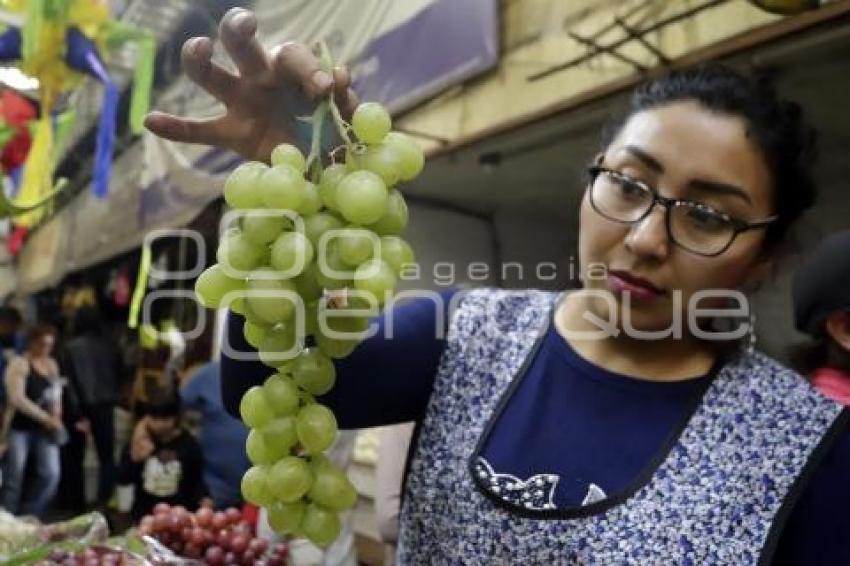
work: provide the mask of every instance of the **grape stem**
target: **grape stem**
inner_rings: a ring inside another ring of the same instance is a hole
[[[322,134],[325,118],[328,112],[328,105],[327,101],[322,101],[317,107],[312,116],[312,133],[311,148],[307,163],[307,170],[311,172],[311,178],[314,183],[318,182],[319,177],[321,173],[321,154]],[[315,163],[319,165],[314,168]]]
[[[330,113],[340,137],[345,142],[343,147],[349,147],[354,146],[348,133],[351,127],[342,117],[334,98],[333,90],[325,101],[319,103],[311,118],[312,126],[312,134],[311,149],[307,162],[307,167],[313,181],[317,183],[321,174],[322,135],[326,116]],[[324,40],[319,43],[319,56],[320,66],[325,72],[332,73],[333,61],[327,44]],[[334,152],[340,149],[336,148]]]

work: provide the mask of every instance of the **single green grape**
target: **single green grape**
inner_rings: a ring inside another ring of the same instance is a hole
[[[366,225],[378,221],[385,213],[387,209],[388,192],[385,184],[379,176],[369,171],[361,170],[347,174],[339,183],[336,193],[336,199],[340,213],[350,222],[360,225]]]
[[[263,431],[274,423],[274,421],[262,429],[251,429],[246,440],[246,454],[253,465],[270,465],[287,455],[291,444],[284,449],[281,442],[268,443],[269,436],[265,435]]]
[[[304,198],[297,211],[301,216],[310,216],[319,212],[322,208],[324,204],[318,187],[314,183],[307,181],[305,184]]]
[[[318,332],[315,336],[316,342],[320,349],[331,358],[340,359],[349,356],[360,342],[349,339],[339,339],[333,338]]]
[[[274,215],[262,210],[252,210],[245,213],[241,220],[241,228],[245,238],[254,244],[263,245],[267,245],[274,241],[281,233],[284,230],[286,218]]]
[[[399,161],[401,181],[409,181],[417,177],[421,172],[424,166],[424,155],[419,145],[407,135],[400,132],[390,132],[384,139],[384,143],[395,148],[400,157]]]
[[[384,261],[377,259],[373,259],[366,262],[357,268],[354,277],[354,285],[357,290],[371,294],[375,299],[379,305],[383,304],[388,297],[394,290],[397,283],[397,279],[395,271]]]
[[[321,506],[314,503],[309,503],[305,511],[301,522],[300,529],[303,533],[310,541],[319,546],[326,546],[333,542],[339,536],[341,525],[339,518],[336,512],[326,509]]]
[[[202,305],[208,308],[218,308],[222,306],[222,301],[227,293],[244,290],[246,286],[245,280],[228,276],[220,265],[215,264],[204,271],[197,279],[195,285],[195,291]]]
[[[318,404],[311,404],[301,408],[296,418],[296,427],[299,441],[307,453],[314,454],[322,452],[330,447],[337,435],[337,424],[333,413],[325,406]]]
[[[313,246],[314,250],[319,250],[319,241],[322,235],[327,231],[341,229],[344,225],[336,216],[327,212],[320,212],[304,219],[304,233]]]
[[[249,320],[245,320],[243,327],[243,334],[246,342],[254,348],[258,348],[270,327],[254,323]]]
[[[381,236],[390,235],[401,235],[407,227],[409,219],[409,213],[407,205],[404,198],[398,190],[394,189],[389,194],[387,202],[387,209],[384,215],[377,221],[366,227]]]
[[[317,281],[318,267],[317,263],[313,260],[300,275],[296,277],[294,281],[296,286],[296,290],[305,302],[310,303],[322,296],[322,288]]]
[[[401,154],[397,151],[396,146],[382,143],[368,147],[360,160],[360,168],[373,172],[382,179],[386,187],[392,187],[399,181],[401,173]]]
[[[309,348],[302,351],[293,362],[293,375],[298,386],[314,395],[323,395],[331,390],[336,380],[336,371],[333,362],[318,348]]]
[[[306,503],[302,501],[296,501],[291,503],[274,502],[267,508],[269,524],[276,533],[280,535],[292,534],[298,531],[306,509]]]
[[[278,279],[275,271],[268,268],[262,268],[251,273],[248,278],[247,287],[248,292],[246,300],[248,306],[256,317],[270,325],[291,320],[295,310],[295,303],[298,299],[295,284],[291,281]]]
[[[217,261],[228,271],[234,271],[240,274],[257,268],[267,260],[269,250],[266,246],[252,242],[243,235],[240,231],[236,230],[227,233],[220,243],[216,255]]]
[[[273,465],[268,475],[268,484],[272,495],[278,500],[285,503],[290,503],[301,499],[310,489],[313,479],[312,473],[304,459],[294,456],[286,456]]]
[[[245,500],[256,505],[267,506],[273,503],[274,499],[269,489],[268,478],[270,467],[263,465],[256,465],[247,470],[243,476],[241,483],[241,488],[242,494]]]
[[[307,496],[313,501],[331,510],[340,512],[351,508],[355,505],[357,498],[357,491],[344,473],[331,466],[319,466],[314,472],[314,480]]]
[[[381,259],[390,266],[396,275],[400,275],[405,265],[415,262],[415,255],[411,246],[404,240],[397,236],[385,236],[380,239],[381,247]]]
[[[274,419],[260,430],[263,439],[265,444],[271,451],[276,461],[287,455],[291,449],[297,442],[296,419],[292,416],[287,416]]]
[[[274,414],[278,416],[287,416],[294,415],[298,408],[299,404],[298,389],[292,379],[279,373],[276,373],[268,378],[262,386],[264,390],[267,401]]]
[[[265,364],[271,367],[277,367],[287,363],[297,355],[300,349],[300,343],[294,327],[290,325],[282,326],[278,325],[267,332],[260,344],[258,348],[258,354],[261,361]]]
[[[262,204],[266,207],[272,209],[287,209],[295,211],[301,204],[305,197],[305,180],[302,173],[290,165],[281,164],[271,167],[264,171],[259,181]]]
[[[224,198],[228,205],[236,209],[247,209],[258,208],[261,203],[260,197],[259,180],[261,176],[268,167],[261,162],[249,161],[238,166],[229,176],[224,185]]]
[[[314,259],[314,249],[309,239],[303,234],[299,232],[285,232],[276,239],[271,248],[271,265],[283,275],[291,278],[300,274]]]
[[[317,284],[326,289],[341,289],[351,284],[351,276],[354,272],[351,267],[345,264],[341,258],[338,245],[338,241],[331,241],[325,248],[325,254],[323,258],[324,262],[318,260],[318,269],[316,273]]]
[[[320,181],[319,190],[322,201],[326,207],[332,210],[337,210],[336,197],[336,189],[341,179],[346,175],[347,171],[345,164],[333,164],[324,169]]]
[[[365,229],[353,227],[349,227],[346,231],[341,234],[338,241],[338,248],[340,259],[350,267],[355,267],[369,259],[373,256],[378,245],[377,237],[370,231]]]
[[[269,405],[261,386],[253,386],[245,392],[240,402],[240,415],[244,423],[252,428],[261,428],[270,422],[274,418],[274,413]]]
[[[271,162],[272,166],[284,164],[291,166],[303,175],[306,171],[306,160],[303,154],[298,148],[291,144],[283,143],[274,148],[271,155]]]
[[[389,132],[392,124],[390,115],[384,107],[377,103],[371,102],[359,104],[352,117],[351,124],[355,134],[360,141],[369,144],[375,144],[381,142]]]

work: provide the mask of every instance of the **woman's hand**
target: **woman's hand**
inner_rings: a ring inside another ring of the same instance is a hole
[[[54,432],[60,429],[63,425],[61,417],[51,414],[44,423],[44,428],[50,432]]]
[[[85,418],[81,418],[75,422],[75,429],[81,433],[87,435],[91,434],[91,426],[89,421]]]
[[[306,46],[289,42],[267,51],[256,38],[257,20],[252,12],[234,7],[222,19],[219,29],[221,41],[238,69],[237,75],[211,61],[213,44],[209,38],[198,37],[187,40],[182,49],[182,65],[189,78],[223,103],[226,109],[223,115],[209,119],[182,118],[158,112],[149,114],[144,125],[159,136],[176,141],[212,145],[230,149],[248,159],[268,161],[273,148],[280,143],[296,141],[296,117],[311,114],[317,100],[333,91],[342,114],[351,114],[357,103],[356,95],[350,88],[350,75],[345,69],[335,68],[332,76],[320,69],[319,61]]]

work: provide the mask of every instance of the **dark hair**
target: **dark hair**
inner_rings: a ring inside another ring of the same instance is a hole
[[[155,417],[179,417],[181,409],[181,404],[179,396],[169,387],[164,388],[160,388],[152,392],[148,400],[144,403],[143,408],[144,414]]]
[[[34,344],[44,336],[49,335],[56,337],[56,331],[55,327],[47,323],[42,322],[34,324],[28,331],[27,336],[27,344]]]
[[[824,331],[815,335],[812,340],[792,347],[790,352],[791,366],[803,375],[808,376],[815,370],[822,367],[832,367],[850,373],[850,352],[843,349],[828,333]]]
[[[770,249],[783,241],[793,223],[815,202],[816,186],[812,176],[812,168],[816,159],[817,133],[804,119],[801,107],[796,103],[779,98],[771,86],[764,80],[755,80],[719,63],[709,63],[690,68],[674,71],[643,84],[634,91],[627,114],[607,136],[606,145],[610,144],[628,120],[636,113],[675,102],[695,101],[708,110],[742,118],[747,124],[748,136],[764,156],[772,177],[774,189],[773,200],[774,212],[779,218],[766,229],[765,243]]]
[[[4,323],[15,324],[21,324],[22,318],[18,310],[13,307],[9,306],[2,306],[0,309],[0,322]]]
[[[92,334],[96,335],[102,333],[102,322],[98,309],[92,306],[83,306],[76,311],[73,323],[74,336],[80,336],[86,334]]]

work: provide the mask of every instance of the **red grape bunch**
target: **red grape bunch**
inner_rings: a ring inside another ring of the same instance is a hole
[[[181,506],[170,506],[165,503],[155,505],[152,515],[147,515],[141,519],[138,528],[139,535],[152,537],[179,556],[202,561],[213,566],[222,565],[236,565],[285,566],[288,551],[285,543],[271,546],[267,540],[255,537],[251,525],[243,520],[241,512],[235,508],[230,508],[225,511],[216,511],[204,506],[193,514]]]

